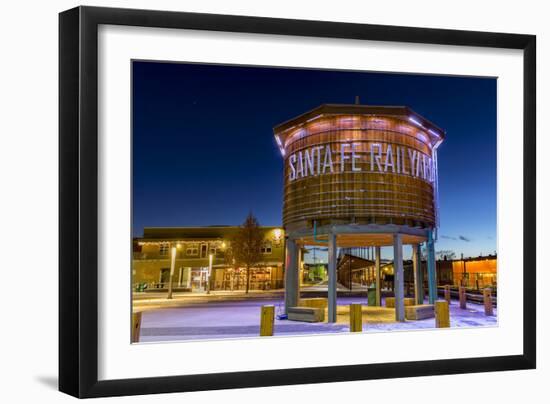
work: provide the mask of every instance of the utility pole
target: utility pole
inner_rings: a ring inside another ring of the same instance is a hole
[[[213,280],[212,266],[213,262],[213,255],[211,252],[209,255],[209,266],[207,282],[207,289],[206,293],[209,294],[210,294],[211,286],[211,284]]]
[[[350,280],[349,285],[350,293],[352,290],[352,268],[351,263],[352,265],[352,261],[351,257],[352,257],[351,253],[351,249],[352,248],[348,249],[349,274],[349,278]]]
[[[172,299],[173,297],[173,289],[172,285],[173,281],[173,277],[175,270],[175,265],[177,250],[177,249],[181,248],[179,243],[171,246],[171,260],[170,275],[169,279],[168,292],[167,299]]]

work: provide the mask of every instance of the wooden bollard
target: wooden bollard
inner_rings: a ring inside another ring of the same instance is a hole
[[[448,302],[444,300],[439,300],[434,303],[435,315],[435,322],[436,328],[446,328],[450,327],[450,323],[449,306]]]
[[[273,336],[274,322],[274,305],[263,305],[261,308],[260,336]]]
[[[140,338],[140,333],[142,316],[142,312],[134,312],[136,313],[132,313],[132,325],[131,342],[134,343],[138,343]]]
[[[483,295],[484,305],[485,315],[490,316],[494,315],[493,314],[493,309],[492,298],[491,294],[492,290],[489,288],[485,288],[483,291]]]
[[[444,288],[444,298],[448,303],[450,306],[451,302],[451,294],[450,285],[445,285]]]
[[[460,308],[462,309],[466,309],[466,287],[462,286],[459,286],[459,296]]]
[[[354,303],[350,304],[350,332],[362,332],[362,305],[358,303]]]

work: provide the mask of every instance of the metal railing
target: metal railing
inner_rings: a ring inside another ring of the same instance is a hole
[[[459,273],[461,274],[453,273],[453,286],[457,287],[460,286],[464,286],[470,289],[480,290],[489,287],[496,289],[497,285],[497,273]]]

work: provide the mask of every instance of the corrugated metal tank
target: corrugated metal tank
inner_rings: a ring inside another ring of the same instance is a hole
[[[284,190],[283,223],[286,229],[308,228],[314,220],[321,224],[342,223],[358,223],[395,224],[434,228],[436,223],[436,190],[437,182],[436,159],[433,152],[435,146],[443,140],[443,131],[406,107],[376,107],[360,105],[325,105],[275,127],[274,133],[284,158]]]

